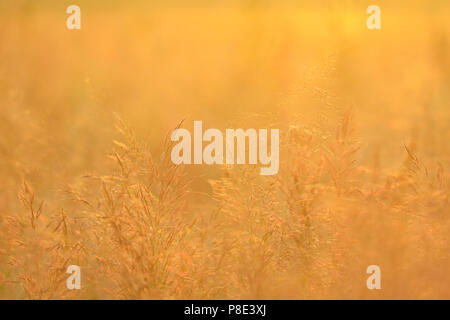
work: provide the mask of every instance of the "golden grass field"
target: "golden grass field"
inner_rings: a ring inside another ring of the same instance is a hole
[[[66,8],[72,1],[0,0],[0,299],[450,299],[450,1],[418,1],[249,1],[73,1],[81,7],[82,30],[66,29]],[[276,176],[259,176],[259,166],[175,165],[170,161],[170,133],[184,119],[182,126],[191,129],[194,120],[201,120],[207,128],[280,128],[280,170]],[[367,30],[367,5],[381,6],[382,30]],[[67,266],[81,266],[82,290],[66,289]],[[382,290],[367,290],[367,265],[380,265]]]

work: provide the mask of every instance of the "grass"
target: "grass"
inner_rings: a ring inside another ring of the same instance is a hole
[[[131,7],[117,1],[103,8],[81,1],[83,28],[78,33],[65,30],[65,10],[49,2],[38,9],[31,1],[18,1],[13,4],[0,4],[0,176],[3,188],[0,194],[0,299],[422,299],[450,299],[450,289],[449,150],[450,25],[443,13],[449,5],[440,1],[431,9],[425,1],[403,2],[406,8],[380,0],[383,22],[380,32],[365,29],[365,7],[356,1],[311,5],[301,2],[254,2],[201,5],[137,3]],[[258,166],[175,166],[170,160],[170,134],[176,126],[188,127],[195,120],[202,120],[206,128],[280,128],[280,172],[274,176],[260,176]],[[82,274],[82,290],[66,290],[67,266],[80,265]],[[373,264],[381,266],[381,290],[366,289],[366,267]]]

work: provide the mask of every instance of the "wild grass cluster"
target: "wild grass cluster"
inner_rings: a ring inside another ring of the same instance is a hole
[[[82,11],[82,30],[65,30],[65,5],[19,0],[0,4],[0,299],[450,299],[450,126],[450,27],[447,1],[436,1],[433,8],[424,1],[379,2],[382,12],[382,30],[370,31],[365,26],[365,5],[357,1],[326,1],[318,3],[280,1],[242,1],[195,3],[100,2],[78,1]],[[198,119],[218,128],[280,128],[280,168],[277,175],[261,176],[257,165],[175,165],[170,159],[172,130]],[[380,265],[382,290],[369,290],[366,285],[368,265]],[[68,265],[81,266],[81,290],[67,290]]]

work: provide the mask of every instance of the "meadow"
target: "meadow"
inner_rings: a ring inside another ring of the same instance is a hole
[[[75,1],[81,8],[82,30],[66,29],[68,1],[0,0],[0,299],[450,299],[450,3],[446,1],[373,1],[381,7],[382,30],[367,30],[367,2],[354,0],[340,1],[241,0],[219,1]],[[172,131],[180,125],[192,132],[194,120],[201,120],[210,128],[279,128],[279,170],[276,175],[262,176],[257,165],[175,165],[170,159]],[[81,266],[82,290],[66,289],[67,266]],[[366,284],[368,265],[380,265],[382,290],[368,290]]]

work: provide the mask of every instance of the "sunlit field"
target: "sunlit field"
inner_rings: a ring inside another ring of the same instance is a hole
[[[246,0],[208,1],[68,1],[0,0],[0,299],[450,299],[450,1],[357,1],[255,1]],[[202,120],[204,128],[278,128],[280,133],[279,174],[263,176],[256,165],[175,165],[171,159],[171,132],[179,126],[192,131],[194,120]],[[368,30],[366,9],[371,3],[381,7],[381,30]],[[70,290],[66,287],[67,267],[74,264],[81,268],[81,290]],[[73,3],[81,8],[81,30],[68,30],[66,8]],[[366,268],[372,264],[381,268],[381,290],[368,290]]]

